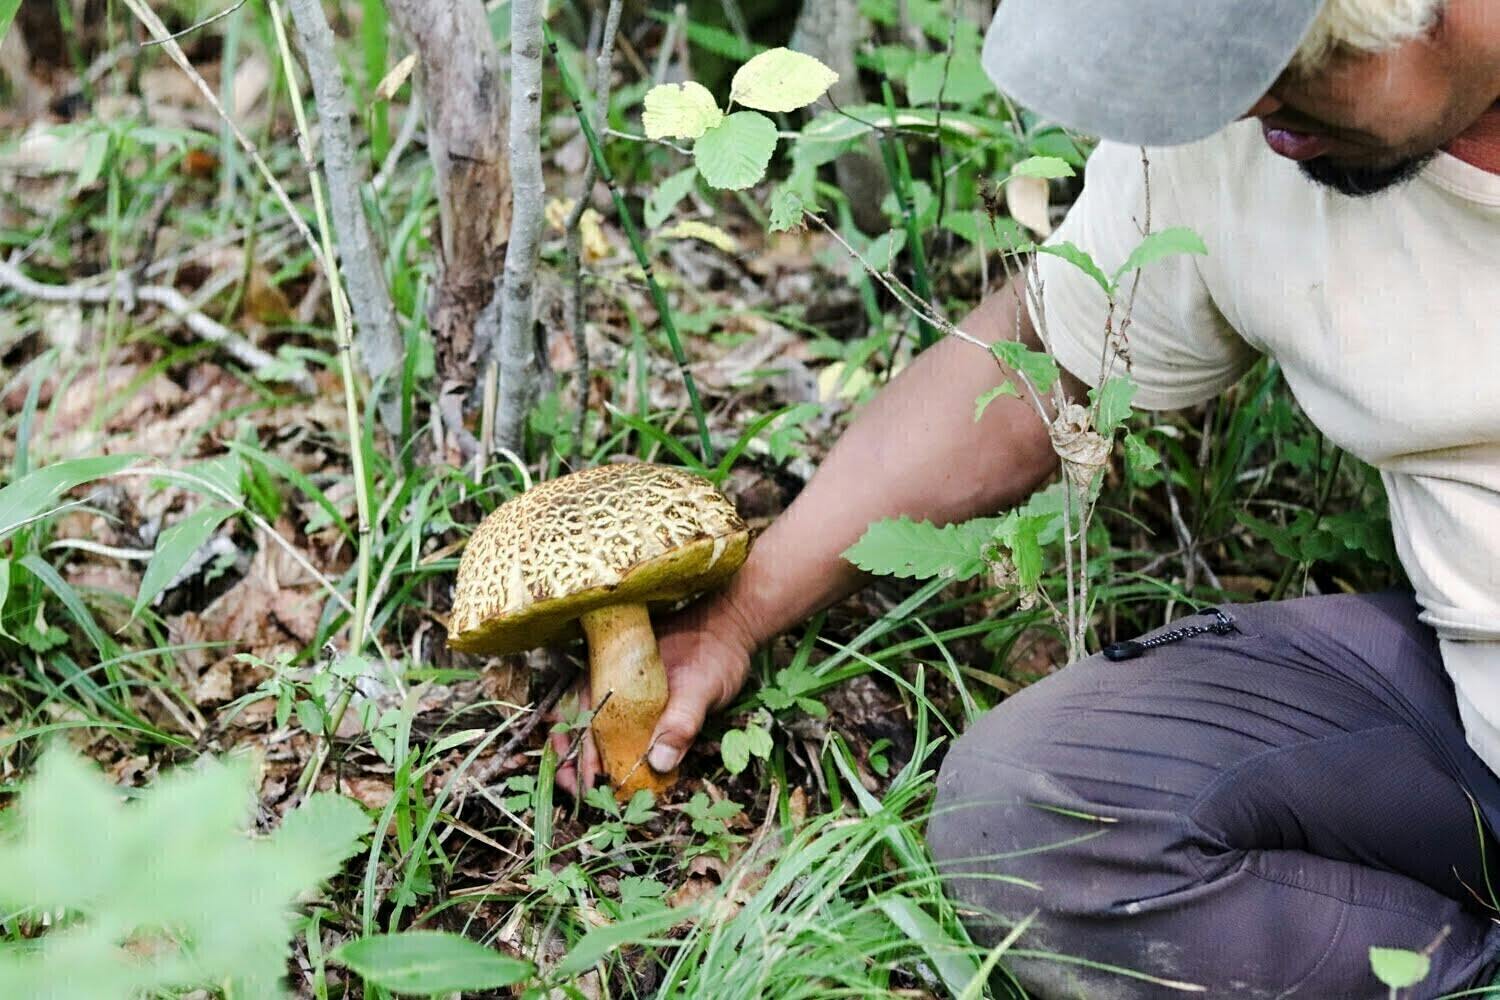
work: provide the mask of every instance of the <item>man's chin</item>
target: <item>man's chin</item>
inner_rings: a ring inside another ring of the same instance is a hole
[[[1406,183],[1418,176],[1437,154],[1430,153],[1425,155],[1402,160],[1392,165],[1377,167],[1341,164],[1324,157],[1300,162],[1299,167],[1305,177],[1348,197],[1367,197],[1390,190]]]

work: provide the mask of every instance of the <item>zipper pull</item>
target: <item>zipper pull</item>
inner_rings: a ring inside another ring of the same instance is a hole
[[[1113,662],[1120,662],[1136,658],[1146,651],[1147,647],[1143,643],[1133,640],[1127,640],[1110,644],[1103,647],[1102,652],[1105,658]]]

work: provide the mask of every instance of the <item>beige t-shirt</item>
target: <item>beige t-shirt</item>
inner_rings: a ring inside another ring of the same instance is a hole
[[[1140,407],[1173,409],[1207,399],[1233,383],[1262,351],[1277,359],[1300,406],[1329,439],[1380,470],[1387,490],[1397,548],[1428,622],[1438,633],[1470,744],[1492,769],[1500,774],[1500,177],[1442,153],[1412,183],[1369,199],[1353,199],[1324,190],[1265,147],[1257,121],[1246,121],[1192,146],[1149,150],[1152,230],[1188,225],[1204,238],[1209,255],[1170,257],[1143,270],[1128,338]],[[1141,239],[1146,187],[1140,149],[1104,143],[1087,164],[1085,192],[1053,239],[1074,242],[1111,273]],[[1099,378],[1105,297],[1090,279],[1062,260],[1043,254],[1039,262],[1050,345],[1061,364],[1091,385]]]

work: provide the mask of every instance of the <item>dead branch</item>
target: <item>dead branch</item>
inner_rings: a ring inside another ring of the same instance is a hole
[[[285,369],[285,363],[252,344],[245,338],[202,313],[183,295],[174,288],[155,285],[135,285],[124,272],[115,273],[113,282],[100,285],[51,285],[32,280],[10,261],[0,260],[0,284],[30,298],[45,302],[94,305],[117,304],[131,313],[141,304],[151,304],[163,308],[201,339],[219,345],[226,353],[258,375],[273,369]],[[311,394],[316,390],[313,380],[305,371],[286,379],[299,390]]]

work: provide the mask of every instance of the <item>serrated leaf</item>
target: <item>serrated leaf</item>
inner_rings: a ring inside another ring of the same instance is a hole
[[[1114,275],[1117,282],[1121,276],[1168,256],[1179,254],[1207,255],[1208,251],[1200,236],[1188,227],[1175,227],[1148,235],[1131,253]]]
[[[36,470],[0,490],[0,540],[43,511],[64,493],[83,483],[117,473],[137,460],[134,455],[117,455],[62,461]]]
[[[807,207],[801,194],[787,183],[776,188],[771,199],[768,223],[769,232],[780,232],[793,230],[802,226]]]
[[[1147,472],[1157,467],[1161,461],[1160,454],[1141,437],[1133,433],[1128,433],[1125,437],[1124,442],[1126,462],[1131,470],[1136,473]]]
[[[1051,156],[1033,156],[1016,163],[1011,170],[1011,176],[1026,176],[1047,179],[1071,177],[1076,176],[1073,167],[1063,158]]]
[[[1430,972],[1430,960],[1428,956],[1406,949],[1371,947],[1369,953],[1372,971],[1383,984],[1394,990],[1407,989],[1423,981]]]
[[[643,128],[649,138],[697,139],[710,129],[718,125],[724,118],[711,93],[698,82],[689,81],[679,84],[663,84],[652,88],[644,97]]]
[[[690,193],[698,177],[697,167],[690,166],[666,178],[656,186],[645,201],[643,216],[646,227],[653,230],[659,227],[667,218],[679,202]]]
[[[1049,392],[1060,376],[1060,371],[1055,360],[1048,354],[1032,350],[1019,341],[1002,340],[991,344],[991,351],[1002,363],[1025,376],[1035,387],[1038,393],[1044,394]]]
[[[329,958],[357,972],[369,984],[397,992],[429,995],[497,989],[517,983],[531,975],[534,967],[529,963],[456,934],[433,931],[407,931],[402,933],[367,936],[341,945]]]
[[[974,418],[976,423],[982,418],[989,405],[1002,396],[1011,396],[1019,398],[1019,392],[1013,382],[1009,379],[982,394],[976,399]]]
[[[1096,430],[1105,437],[1112,435],[1133,414],[1131,403],[1138,389],[1136,383],[1126,377],[1116,376],[1107,380],[1102,387],[1089,390],[1089,397],[1097,406]]]
[[[1066,241],[1042,245],[1033,245],[1034,251],[1057,257],[1072,264],[1095,281],[1108,297],[1114,294],[1114,285],[1089,254],[1071,243]]]
[[[778,140],[777,128],[771,120],[755,111],[743,111],[729,115],[719,124],[705,132],[696,142],[693,149],[694,161],[701,175],[711,186],[722,189],[739,190],[752,186],[763,178]]]
[[[743,772],[748,765],[750,754],[748,738],[743,730],[728,730],[721,740],[721,757],[728,772],[732,775],[737,775]]]
[[[707,243],[727,254],[738,254],[741,248],[734,237],[717,226],[697,220],[681,220],[672,226],[655,233],[657,237],[673,239],[696,239]]]
[[[150,562],[145,570],[130,617],[131,621],[173,581],[196,552],[201,548],[224,521],[235,512],[234,508],[220,505],[208,505],[183,517],[160,533]]]
[[[840,76],[814,57],[781,47],[758,54],[740,67],[733,77],[730,98],[732,103],[773,113],[783,113],[797,110],[817,101]]]
[[[843,553],[844,558],[867,572],[907,579],[925,579],[939,577],[966,581],[985,569],[983,554],[997,522],[993,519],[982,519],[939,527],[926,521],[916,522],[904,517],[874,522],[857,542]]]

